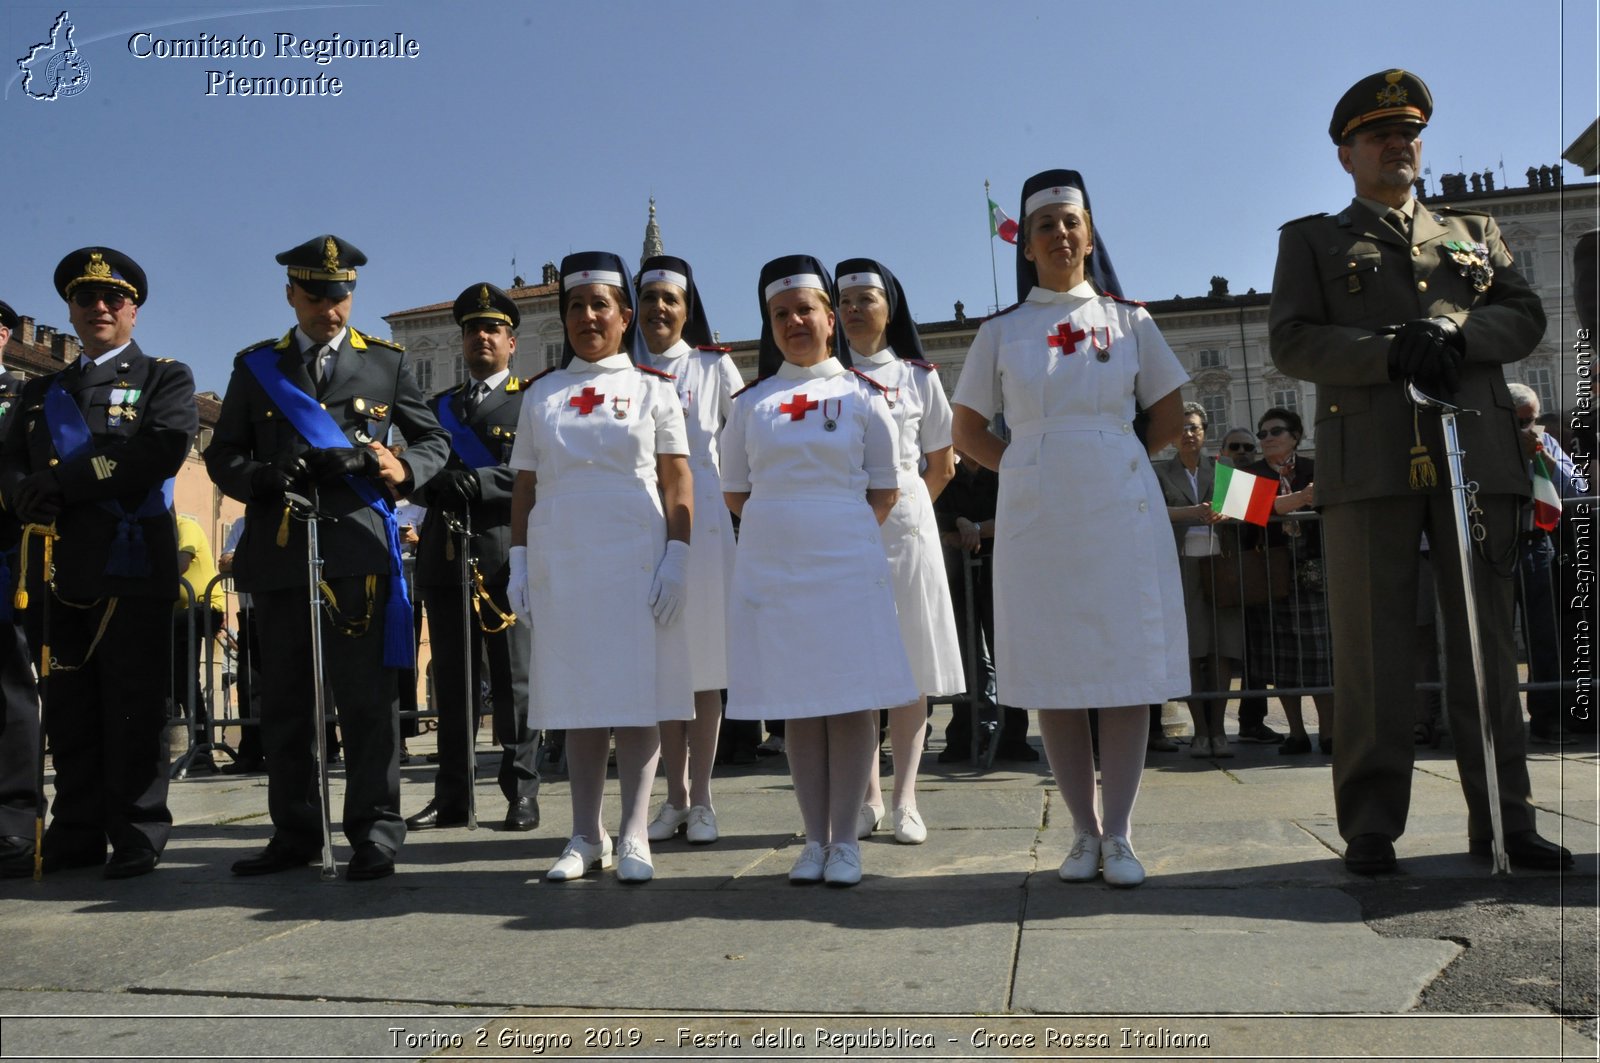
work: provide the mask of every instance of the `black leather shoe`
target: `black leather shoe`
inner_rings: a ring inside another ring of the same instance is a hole
[[[430,801],[422,811],[406,819],[405,823],[408,830],[419,831],[440,828],[460,827],[467,825],[468,817],[465,810],[441,809],[437,802]]]
[[[540,825],[540,812],[536,797],[520,797],[509,803],[503,826],[505,831],[525,832],[535,830]]]
[[[1545,839],[1535,831],[1530,830],[1508,834],[1505,840],[1508,860],[1511,866],[1534,870],[1563,870],[1572,868],[1574,863],[1572,855],[1566,848]],[[1492,858],[1492,839],[1476,839],[1469,842],[1469,850],[1472,855]]]
[[[103,848],[98,851],[88,849],[52,848],[47,838],[42,859],[42,873],[52,874],[60,871],[81,868],[105,866],[106,856]]]
[[[227,775],[238,775],[260,773],[265,771],[265,762],[263,757],[255,757],[251,758],[242,758],[220,768],[221,773]]]
[[[188,775],[202,775],[217,774],[219,770],[213,757],[209,754],[203,754],[192,759],[185,769]]]
[[[17,878],[30,876],[33,870],[34,844],[32,839],[14,836],[0,837],[0,877],[9,878]]]
[[[368,881],[386,877],[394,873],[395,867],[392,851],[379,843],[369,841],[358,844],[346,869],[346,878],[351,881]]]
[[[140,876],[153,872],[159,861],[159,855],[154,849],[140,848],[132,848],[114,852],[105,866],[104,875],[105,879],[126,879]]]
[[[1369,833],[1356,836],[1348,841],[1343,860],[1348,871],[1359,874],[1370,875],[1394,871],[1397,863],[1392,840],[1382,834]]]
[[[274,837],[261,853],[234,862],[231,868],[233,875],[252,876],[271,874],[306,866],[320,860],[320,851],[302,850]]]
[[[967,743],[958,744],[947,740],[946,746],[936,755],[936,762],[945,764],[965,761],[969,759],[969,754],[967,750]]]

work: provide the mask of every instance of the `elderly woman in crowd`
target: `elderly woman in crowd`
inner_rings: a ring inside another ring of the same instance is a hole
[[[1264,537],[1267,547],[1289,550],[1291,577],[1287,593],[1245,610],[1251,683],[1281,687],[1331,686],[1331,643],[1322,560],[1320,522],[1291,520],[1271,523],[1266,529],[1248,528],[1242,538],[1242,549],[1254,549]],[[1244,467],[1245,471],[1277,481],[1278,489],[1272,512],[1279,516],[1311,509],[1314,503],[1313,460],[1295,455],[1304,434],[1303,420],[1292,410],[1273,407],[1259,418],[1257,435],[1263,454],[1262,460]],[[1280,754],[1307,754],[1312,748],[1304,723],[1300,694],[1280,695],[1291,731],[1280,747]],[[1317,694],[1312,696],[1318,720],[1319,750],[1331,755],[1334,703],[1332,694]]]
[[[693,722],[666,720],[661,723],[661,757],[667,781],[667,798],[648,827],[649,841],[666,841],[681,830],[690,844],[709,844],[720,836],[711,794],[711,779],[721,718],[721,691],[727,683],[725,610],[734,554],[734,537],[730,516],[721,496],[715,438],[742,382],[725,349],[712,346],[712,332],[688,262],[665,254],[644,261],[639,278],[640,332],[654,367],[668,374],[683,406],[693,480],[695,525],[688,560],[688,587],[683,622],[687,630],[690,675],[695,693]]]
[[[954,475],[955,459],[950,433],[951,411],[933,365],[923,359],[921,344],[899,280],[885,267],[872,259],[856,258],[839,262],[835,274],[838,309],[853,366],[882,387],[897,430],[899,499],[880,529],[890,566],[901,635],[921,696],[888,712],[894,764],[893,829],[897,843],[922,844],[928,834],[916,803],[916,780],[926,732],[927,698],[963,692],[965,687],[949,588],[933,503]],[[882,813],[883,800],[877,772],[872,772],[857,834],[870,834]]]
[[[1077,834],[1058,874],[1066,882],[1104,878],[1111,886],[1137,886],[1146,875],[1130,843],[1132,813],[1143,765],[1150,720],[1148,705],[1184,695],[1191,688],[1180,573],[1162,493],[1148,456],[1177,439],[1183,419],[1179,388],[1188,378],[1147,312],[1122,299],[1081,180],[1074,170],[1039,173],[1023,185],[1017,290],[1024,301],[983,323],[967,357],[953,400],[955,445],[1001,475],[994,553],[998,701],[1038,711],[1040,734]],[[1098,807],[1087,709],[1098,709],[1102,808]],[[989,420],[1002,411],[1012,434],[1009,444],[988,430]],[[1141,405],[1149,414],[1146,444],[1141,445],[1131,422]]]
[[[511,605],[534,624],[530,725],[535,729],[565,728],[573,821],[571,842],[545,876],[547,881],[566,881],[612,865],[613,847],[601,817],[611,729],[615,730],[622,812],[616,854],[619,881],[641,883],[654,876],[646,830],[649,798],[660,747],[659,722],[693,717],[683,610],[693,505],[683,411],[669,376],[634,362],[632,285],[621,258],[603,252],[569,254],[561,264],[558,298],[566,328],[567,362],[535,379],[527,388],[510,465],[517,471],[512,498]]]
[[[1232,757],[1225,731],[1226,696],[1200,699],[1192,695],[1201,691],[1227,692],[1244,656],[1242,616],[1239,607],[1218,607],[1205,581],[1211,572],[1203,570],[1202,561],[1222,555],[1224,537],[1234,548],[1226,552],[1236,553],[1237,528],[1216,526],[1225,518],[1211,507],[1214,468],[1203,452],[1207,425],[1204,406],[1189,401],[1183,405],[1183,426],[1176,456],[1156,467],[1179,552],[1186,615],[1192,687],[1190,709],[1195,728],[1190,751],[1193,757]]]
[[[882,388],[840,361],[827,271],[811,256],[790,255],[766,263],[757,286],[763,315],[758,381],[737,395],[720,441],[722,484],[728,506],[742,521],[729,606],[729,718],[786,720],[786,750],[807,839],[789,875],[791,882],[849,886],[861,881],[858,814],[875,762],[877,712],[916,701],[918,693],[900,636],[889,570],[879,529],[897,501],[895,425]]]

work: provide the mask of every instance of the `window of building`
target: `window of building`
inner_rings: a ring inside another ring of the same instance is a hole
[[[433,390],[433,364],[431,360],[424,359],[417,361],[414,365],[414,373],[419,390],[424,394],[431,394]]]
[[[1213,393],[1201,397],[1199,401],[1205,409],[1209,434],[1215,438],[1220,438],[1221,433],[1225,432],[1229,424],[1228,400],[1226,395],[1221,393]]]
[[[1537,286],[1537,250],[1532,248],[1520,248],[1515,253],[1515,267],[1529,286]]]
[[[1557,409],[1551,369],[1544,367],[1531,367],[1524,370],[1525,382],[1535,393],[1538,397],[1541,411],[1548,412]]]
[[[1298,389],[1290,388],[1282,388],[1271,391],[1271,406],[1281,408],[1293,412],[1299,413],[1300,399]]]
[[[1217,349],[1201,349],[1196,352],[1196,369],[1208,369],[1221,368],[1223,364],[1222,352]]]
[[[559,365],[565,346],[561,343],[545,343],[545,367],[548,368]]]

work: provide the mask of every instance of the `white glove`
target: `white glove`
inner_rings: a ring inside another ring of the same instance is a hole
[[[528,582],[527,569],[527,548],[523,546],[514,546],[510,549],[509,562],[509,578],[507,594],[510,607],[522,623],[531,626],[531,599]]]
[[[689,547],[688,543],[678,540],[669,540],[655,572],[649,598],[649,602],[658,625],[669,626],[677,617],[681,611],[685,596]]]

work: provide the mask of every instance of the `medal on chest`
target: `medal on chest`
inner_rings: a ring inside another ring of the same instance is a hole
[[[118,427],[125,419],[131,421],[136,419],[138,412],[135,405],[142,393],[141,389],[114,387],[109,394],[107,414],[107,427]]]
[[[885,394],[887,403],[890,409],[895,408],[899,399],[900,391],[900,387],[893,387],[891,388],[885,388]]]
[[[611,403],[614,417],[619,420],[625,420],[632,403],[632,397],[624,398],[620,396],[614,396]]]
[[[1484,244],[1452,240],[1445,244],[1445,248],[1450,257],[1456,264],[1460,275],[1468,279],[1475,291],[1479,293],[1485,292],[1492,282],[1494,271],[1488,260],[1488,247]]]
[[[1097,360],[1101,362],[1109,362],[1111,341],[1109,326],[1091,326],[1086,330],[1078,329],[1070,318],[1058,325],[1053,333],[1048,333],[1046,339],[1048,348],[1059,350],[1063,358],[1076,352],[1081,342],[1089,340],[1089,349],[1095,350]]]
[[[821,409],[824,417],[823,426],[826,431],[832,432],[837,429],[839,418],[842,414],[842,399],[824,400],[821,404]]]

